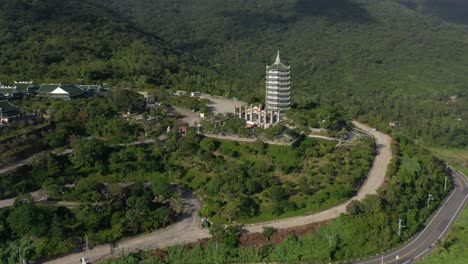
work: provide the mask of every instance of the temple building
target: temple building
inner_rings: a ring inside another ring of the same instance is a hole
[[[266,109],[270,111],[275,111],[284,112],[289,109],[290,103],[290,66],[287,66],[282,63],[281,62],[279,50],[274,64],[270,66],[266,66]]]
[[[254,125],[264,127],[262,128],[267,128],[281,121],[282,113],[289,109],[290,103],[290,66],[286,66],[281,63],[280,55],[278,51],[275,63],[270,66],[266,66],[266,99],[265,97],[266,104],[265,106],[259,105],[250,105],[239,107],[235,107],[234,114],[240,118],[246,120],[249,127]]]

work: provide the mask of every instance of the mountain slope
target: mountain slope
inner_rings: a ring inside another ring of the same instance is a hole
[[[417,10],[425,14],[432,15],[436,16],[447,21],[462,24],[468,25],[468,2],[465,0],[395,0],[398,2],[414,10]]]
[[[184,87],[191,84],[203,70],[195,66],[181,54],[175,52],[163,41],[154,34],[147,34],[131,25],[119,15],[85,1],[71,0],[64,1],[56,0],[2,0],[0,6],[0,81],[10,83],[14,80],[33,79],[37,82],[47,81],[58,82],[74,82],[81,80],[88,82],[108,82],[112,84],[159,87],[178,86]]]
[[[468,145],[468,110],[466,105],[468,78],[466,71],[468,67],[468,31],[463,27],[446,23],[442,20],[411,9],[395,0],[334,0],[232,1],[206,0],[202,6],[195,0],[162,0],[158,1],[98,0],[102,5],[127,16],[140,28],[148,32],[156,32],[178,49],[196,55],[205,66],[214,67],[223,74],[222,79],[230,81],[228,86],[216,86],[217,94],[240,95],[247,99],[256,98],[263,100],[263,84],[264,66],[273,62],[276,50],[280,49],[286,62],[292,65],[293,97],[296,102],[312,99],[317,102],[339,104],[349,111],[349,115],[385,125],[390,121],[400,120],[407,132],[427,142],[455,146]],[[457,104],[446,104],[451,95],[458,95]]]

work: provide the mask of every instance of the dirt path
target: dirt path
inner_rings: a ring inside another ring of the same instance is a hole
[[[255,138],[250,138],[242,137],[231,135],[221,135],[205,133],[201,133],[202,136],[213,138],[225,140],[241,142],[248,143],[253,143],[257,141],[259,139]],[[289,146],[293,143],[291,142],[282,141],[278,140],[272,141],[267,140],[262,142],[272,145],[276,145]]]
[[[291,217],[279,220],[253,224],[247,225],[244,227],[250,232],[262,232],[264,226],[271,226],[277,228],[288,228],[310,224],[316,222],[328,220],[336,218],[342,213],[346,213],[346,206],[353,200],[361,200],[368,194],[376,194],[377,191],[384,182],[388,165],[392,157],[391,144],[391,138],[388,136],[378,131],[374,131],[369,127],[363,124],[354,121],[353,123],[356,127],[365,131],[374,137],[377,148],[377,152],[372,167],[369,172],[367,178],[359,190],[356,196],[343,203],[329,209],[316,213],[304,216]]]
[[[89,257],[92,262],[104,258],[120,256],[122,253],[135,252],[139,250],[146,250],[197,241],[197,240],[209,237],[208,230],[204,230],[200,229],[200,219],[198,215],[200,204],[194,195],[185,192],[184,197],[185,205],[184,210],[185,214],[182,220],[164,229],[148,234],[127,239],[119,242],[115,245],[107,244],[96,247],[89,251]],[[378,150],[372,167],[366,180],[358,192],[356,196],[344,203],[318,213],[307,215],[288,218],[275,221],[252,224],[244,227],[250,232],[262,232],[264,226],[272,226],[276,228],[286,228],[295,227],[335,218],[341,214],[346,212],[346,206],[353,200],[359,200],[368,194],[375,194],[380,187],[384,183],[387,167],[391,158],[391,138],[383,133],[376,131],[372,131],[370,127],[357,122],[353,122],[355,126],[374,136]],[[79,259],[85,255],[84,251],[46,262],[51,264],[68,263],[79,263]]]
[[[5,208],[7,208],[13,206],[16,197],[8,199],[0,200],[0,209]],[[38,191],[37,191],[29,193],[34,201],[40,201],[44,199],[44,192],[40,190]]]
[[[88,251],[88,258],[92,263],[105,258],[117,257],[130,252],[136,252],[140,250],[146,250],[178,244],[192,242],[202,238],[208,238],[209,234],[208,230],[200,228],[201,224],[201,220],[198,215],[200,207],[200,203],[194,194],[186,191],[181,194],[184,201],[184,213],[181,217],[180,221],[163,229],[147,234],[134,237],[117,242],[113,244],[106,244],[97,246]],[[80,258],[85,256],[85,252],[70,254],[56,259],[47,261],[42,263],[56,264],[73,263],[80,263]]]

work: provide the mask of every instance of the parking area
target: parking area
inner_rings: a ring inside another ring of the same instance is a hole
[[[201,97],[209,100],[207,106],[210,112],[215,113],[233,113],[236,106],[237,107],[244,106],[248,104],[242,101],[239,101],[218,96],[212,96],[208,94],[202,94]]]
[[[242,101],[239,101],[218,96],[212,96],[208,94],[203,94],[199,97],[209,100],[207,107],[210,112],[216,114],[220,113],[224,114],[229,113],[233,113],[235,108],[238,107],[247,105],[248,104]],[[188,123],[190,127],[191,126],[197,126],[200,122],[200,113],[192,111],[186,108],[172,106],[170,111],[174,111],[180,114],[181,116],[180,120],[184,123]]]

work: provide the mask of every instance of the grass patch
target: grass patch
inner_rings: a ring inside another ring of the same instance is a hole
[[[450,166],[452,166],[464,173],[466,175],[468,175],[468,148],[461,149],[439,148],[431,148],[431,151],[439,158],[443,160],[448,162]]]

